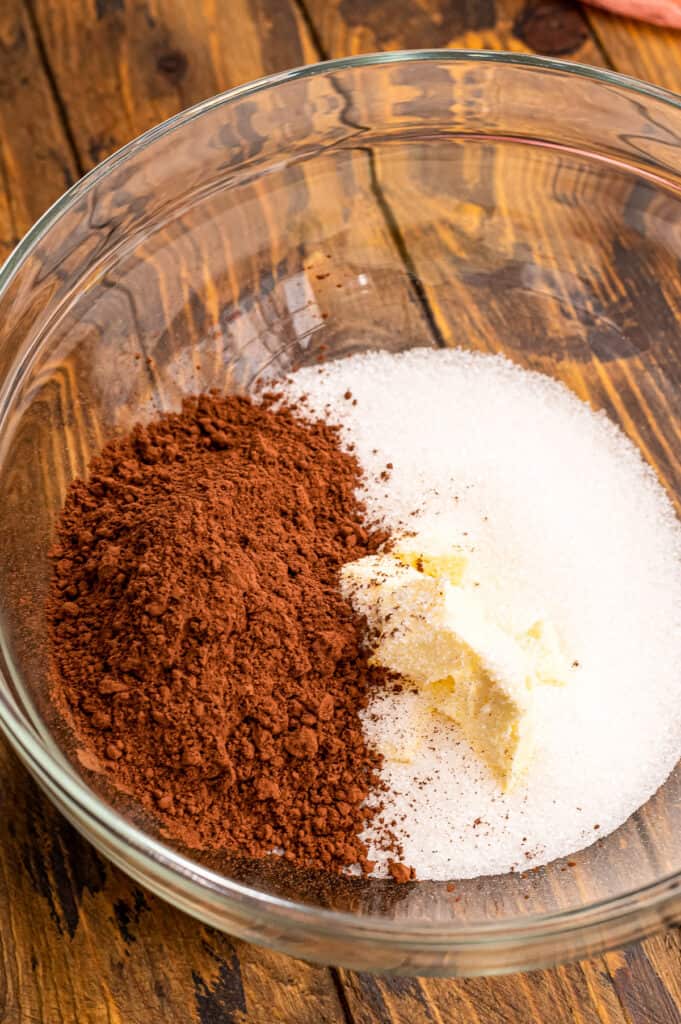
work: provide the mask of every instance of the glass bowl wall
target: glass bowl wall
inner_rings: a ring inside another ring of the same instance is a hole
[[[208,387],[247,393],[261,376],[371,348],[455,345],[505,354],[520,365],[550,373],[620,424],[651,462],[679,508],[681,477],[679,462],[681,351],[681,109],[677,98],[623,77],[559,62],[500,54],[444,52],[381,55],[331,63],[276,76],[205,102],[136,140],[78,183],[32,230],[0,272],[0,619],[4,680],[0,685],[0,721],[15,748],[56,804],[106,855],[143,883],[212,925],[303,957],[367,969],[420,973],[483,973],[535,966],[621,944],[678,917],[681,871],[680,772],[620,830],[575,857],[537,872],[463,882],[452,895],[444,884],[318,883],[262,865],[225,865],[164,844],[135,807],[115,805],[94,779],[71,763],[57,737],[45,691],[46,651],[43,603],[49,572],[48,549],[67,486],[109,438]]]

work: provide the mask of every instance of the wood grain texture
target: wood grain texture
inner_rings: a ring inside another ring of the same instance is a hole
[[[228,3],[201,2],[181,3],[176,0],[31,0],[57,87],[65,105],[79,155],[85,167],[91,167],[138,134],[200,100],[257,77],[318,59],[318,54],[294,0],[232,0]]]
[[[344,971],[340,972],[348,1005],[354,1024],[373,1024],[377,1021],[405,1024],[425,1022],[456,1024],[505,1024],[535,1021],[553,1024],[630,1024],[630,1020],[608,976],[591,961],[582,964],[572,964],[549,971],[534,972],[502,978],[484,978],[454,981],[437,979],[390,979]]]
[[[78,176],[76,163],[68,141],[55,99],[39,55],[37,44],[27,12],[20,0],[4,0],[0,7],[0,263],[5,258],[31,224]]]
[[[340,1024],[344,1018],[329,972],[268,952],[255,949],[204,927],[134,885],[124,874],[108,865],[50,806],[3,746],[0,761],[3,783],[0,800],[3,827],[0,863],[0,1019],[5,1024],[72,1022],[76,1024],[194,1024],[280,1021],[289,1024],[317,1024],[321,1019]]]
[[[228,5],[209,2],[184,4],[174,0],[143,0],[139,2],[108,2],[88,0],[30,0],[52,74],[66,111],[79,159],[87,169],[143,131],[198,101],[258,76],[316,60],[321,56],[297,0],[232,0]],[[292,264],[282,222],[296,214],[265,194],[266,186],[254,185],[241,204],[250,203],[248,223],[240,210],[230,215],[232,225],[241,217],[240,231],[231,231],[221,222],[210,245],[224,247],[223,274],[203,288],[206,298],[192,306],[189,299],[200,299],[191,282],[202,257],[189,237],[183,249],[195,251],[186,258],[185,302],[176,310],[177,289],[163,289],[163,260],[176,260],[182,246],[164,254],[158,249],[139,255],[149,265],[147,301],[126,315],[144,356],[149,356],[147,340],[159,331],[149,326],[163,315],[170,331],[194,335],[197,307],[203,300],[200,342],[222,335],[224,323],[236,309],[236,299],[246,286],[254,296],[268,292],[272,308],[263,315],[262,303],[251,315],[231,322],[230,331],[246,338],[266,337],[268,325],[284,314],[291,299],[278,300],[275,285],[303,270]],[[374,191],[373,170],[367,153],[360,167],[338,167],[336,175],[354,177],[357,204],[364,212],[352,216],[349,202],[328,207],[324,231],[349,229],[355,249],[359,245],[368,257],[394,245]],[[311,272],[307,282],[330,322],[340,306],[352,324],[352,304],[334,284],[322,280],[326,259],[313,240],[304,240],[308,272],[319,263],[319,277]],[[418,333],[423,319],[414,290],[406,280],[400,288],[390,290],[395,302],[389,311],[376,293],[377,323],[382,310],[385,332],[396,333],[408,326]],[[230,237],[257,232],[263,240],[261,253],[245,268],[230,244]],[[305,205],[305,188],[318,196],[325,183],[306,179],[304,166],[290,171],[300,179],[299,201]],[[291,102],[303,110],[309,86],[301,82]],[[244,136],[251,131],[249,111],[244,110]],[[337,98],[338,117],[342,119],[343,98]],[[223,354],[216,344],[215,359]],[[240,145],[238,130],[232,142]],[[72,74],[77,63],[80,75]]]
[[[421,0],[417,3],[384,0],[304,0],[322,49],[330,57],[380,50],[448,47],[533,52],[573,59],[596,65],[605,63],[601,52],[578,5],[567,0],[470,0],[454,4],[446,0]]]
[[[676,92],[681,93],[681,31],[661,28],[630,19],[617,17],[601,10],[590,8],[585,13],[602,50],[614,69]]]
[[[612,954],[557,969],[504,978],[461,981],[377,978],[344,970],[336,974],[237,942],[204,928],[145,892],[103,861],[46,802],[5,747],[0,747],[0,818],[0,1019],[7,1024],[233,1024],[339,1024],[347,1019],[355,1024],[520,1024],[576,1021],[585,1024],[665,1024],[681,1020],[680,949],[676,932]],[[193,102],[259,75],[327,56],[397,47],[464,46],[530,50],[602,65],[608,59],[620,70],[681,89],[681,50],[678,36],[612,19],[598,11],[585,14],[569,0],[523,3],[512,0],[367,0],[231,0],[223,5],[212,0],[31,0],[31,18],[19,0],[0,2],[0,258],[47,205],[77,176],[79,165],[87,169],[135,135]],[[61,115],[32,30],[34,19],[65,116]]]

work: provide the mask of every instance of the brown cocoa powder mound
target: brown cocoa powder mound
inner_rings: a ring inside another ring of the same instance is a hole
[[[325,423],[304,423],[289,409],[258,405],[245,398],[205,396],[185,400],[181,414],[169,414],[107,446],[91,465],[88,482],[75,481],[69,490],[53,550],[54,572],[48,606],[52,699],[74,733],[82,764],[100,766],[115,787],[138,798],[161,819],[164,832],[189,846],[261,857],[280,847],[285,857],[310,867],[339,870],[358,861],[366,872],[371,867],[359,835],[375,813],[362,804],[379,782],[380,755],[366,745],[359,717],[372,689],[384,682],[380,670],[369,667],[362,643],[363,625],[338,593],[338,573],[344,563],[376,550],[385,537],[364,527],[364,510],[354,494],[362,476],[356,459],[340,449],[338,431]]]

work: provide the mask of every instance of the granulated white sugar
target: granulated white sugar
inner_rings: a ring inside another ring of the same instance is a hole
[[[532,867],[579,850],[618,827],[663,784],[681,754],[681,527],[665,492],[632,443],[603,414],[595,413],[555,380],[520,369],[503,358],[465,352],[416,349],[402,354],[370,353],[297,372],[284,385],[289,400],[305,396],[302,413],[340,424],[345,446],[353,447],[366,473],[365,500],[371,517],[393,530],[438,528],[467,548],[478,592],[498,621],[513,631],[525,628],[530,612],[555,624],[574,668],[568,686],[538,690],[537,748],[524,782],[505,795],[451,721],[433,719],[412,763],[385,761],[386,821],[397,820],[406,863],[414,866],[420,879],[457,879]],[[381,695],[366,717],[367,734],[385,748],[409,734],[416,698]],[[383,873],[386,861],[378,846],[373,852]]]

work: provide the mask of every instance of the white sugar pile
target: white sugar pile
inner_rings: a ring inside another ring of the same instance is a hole
[[[541,687],[538,693],[537,749],[525,782],[505,796],[455,726],[443,719],[436,723],[410,765],[387,761],[383,774],[389,788],[385,819],[397,819],[406,863],[414,866],[420,879],[464,878],[535,866],[580,849],[619,826],[662,785],[681,754],[681,527],[659,482],[631,443],[604,415],[595,413],[554,380],[522,370],[502,358],[462,352],[417,349],[398,355],[372,353],[297,372],[285,384],[289,398],[305,397],[306,414],[340,424],[345,445],[353,447],[367,475],[365,498],[370,513],[392,530],[421,529],[431,519],[468,547],[479,594],[507,628],[523,627],[530,607],[557,627],[570,660],[579,662],[564,688]],[[414,698],[382,697],[365,728],[380,743],[408,733]],[[394,466],[385,480],[386,463]]]

